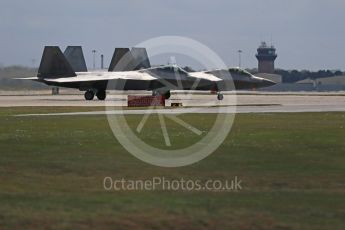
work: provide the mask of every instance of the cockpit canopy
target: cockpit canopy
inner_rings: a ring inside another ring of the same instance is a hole
[[[168,66],[163,66],[155,67],[145,70],[155,74],[175,74],[184,75],[188,75],[188,73],[184,70],[176,65],[166,65]]]
[[[253,75],[251,74],[247,71],[243,69],[239,68],[230,68],[229,71],[231,74],[243,75],[244,76],[249,76],[249,77]]]

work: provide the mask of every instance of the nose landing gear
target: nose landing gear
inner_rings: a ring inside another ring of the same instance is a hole
[[[220,101],[224,99],[224,98],[223,94],[219,93],[218,92],[217,99]]]

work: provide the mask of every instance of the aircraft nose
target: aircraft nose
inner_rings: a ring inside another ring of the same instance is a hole
[[[276,82],[266,79],[263,79],[260,84],[260,87],[267,87],[272,86],[276,84]]]

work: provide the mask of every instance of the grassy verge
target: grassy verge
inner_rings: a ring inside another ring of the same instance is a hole
[[[113,136],[105,116],[37,117],[12,117],[19,113],[38,113],[95,110],[92,108],[1,108],[0,116],[0,228],[41,228],[120,229],[133,228],[174,229],[181,226],[187,229],[233,228],[242,229],[345,229],[345,184],[344,180],[345,164],[345,113],[265,114],[255,114],[237,115],[232,131],[216,152],[203,161],[187,167],[171,169],[151,166],[140,161],[125,151]],[[243,190],[238,192],[172,191],[105,191],[102,184],[105,176],[137,180],[155,177],[197,179],[203,180],[214,179],[231,179],[237,175],[243,182]],[[207,130],[214,120],[214,115],[198,115],[191,114],[181,116],[181,118]],[[156,126],[156,118],[148,119],[144,138],[153,143],[163,140]],[[179,134],[174,138],[183,146],[188,140],[189,132],[174,123],[167,123],[168,128]],[[126,118],[132,124],[138,124],[142,116],[131,115]]]

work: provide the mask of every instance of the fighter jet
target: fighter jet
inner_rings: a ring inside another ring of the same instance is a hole
[[[190,73],[175,65],[151,67],[149,59],[145,48],[119,48],[115,49],[113,57],[109,67],[108,72],[103,71],[87,72],[84,57],[83,58],[81,47],[75,47],[67,48],[64,55],[58,46],[45,46],[40,65],[38,71],[37,77],[27,78],[21,78],[19,79],[34,80],[52,86],[72,88],[78,89],[85,92],[84,96],[86,100],[93,100],[95,96],[100,100],[106,100],[106,91],[109,86],[113,90],[143,90],[152,91],[152,95],[163,95],[166,99],[170,99],[170,90],[194,90],[213,91],[218,93],[217,97],[219,101],[223,99],[222,91],[226,91],[238,89],[250,89],[270,86],[276,83],[266,79],[256,77],[246,71],[239,69],[217,70]]]

